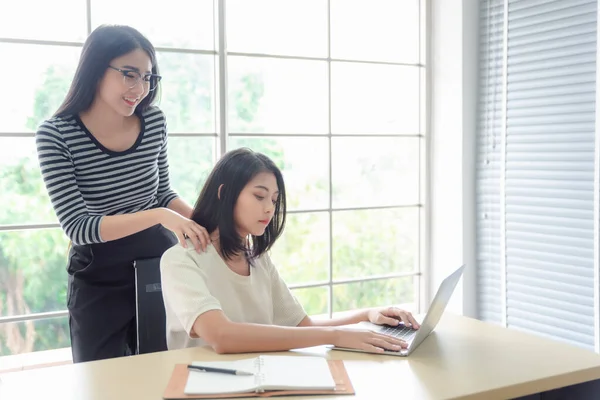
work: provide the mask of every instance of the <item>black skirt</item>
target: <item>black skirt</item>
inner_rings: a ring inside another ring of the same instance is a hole
[[[178,242],[176,236],[161,225],[156,225],[143,231],[118,240],[97,244],[72,246],[69,252],[68,272],[69,276],[67,301],[73,362],[83,362],[130,355],[135,353],[136,334],[135,313],[135,284],[134,261],[139,259],[161,257],[164,252]]]

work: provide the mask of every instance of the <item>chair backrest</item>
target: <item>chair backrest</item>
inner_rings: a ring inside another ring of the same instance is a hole
[[[160,269],[160,258],[139,259],[134,262],[135,274],[137,338],[137,347],[136,354],[142,354],[167,350],[166,337],[166,318],[164,304],[162,296]]]

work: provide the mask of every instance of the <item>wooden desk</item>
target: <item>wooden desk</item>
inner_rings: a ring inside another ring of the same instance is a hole
[[[408,358],[335,351],[321,347],[292,352],[296,354],[321,354],[333,359],[343,359],[356,391],[356,396],[338,396],[337,398],[349,400],[354,399],[400,398],[407,399],[448,399],[462,398],[503,399],[531,394],[600,378],[600,355],[591,352],[520,332],[506,329],[461,316],[445,315],[435,332]],[[107,400],[160,399],[175,364],[201,360],[230,359],[250,357],[255,355],[235,355],[219,356],[203,347],[108,360],[5,374],[1,376],[0,395],[1,400],[55,399],[68,400]]]

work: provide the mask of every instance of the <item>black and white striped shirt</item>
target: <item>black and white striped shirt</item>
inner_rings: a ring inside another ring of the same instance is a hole
[[[100,234],[100,221],[103,216],[131,213],[158,207],[165,207],[178,195],[170,189],[167,156],[167,133],[165,116],[158,107],[149,107],[141,116],[141,132],[135,144],[129,149],[121,152],[111,151],[100,144],[87,129],[78,116],[58,117],[47,120],[40,126],[36,136],[37,150],[42,176],[55,211],[63,229],[74,244],[90,244],[104,242]]]

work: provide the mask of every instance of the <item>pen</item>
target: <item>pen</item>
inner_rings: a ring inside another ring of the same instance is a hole
[[[222,373],[236,375],[243,375],[250,376],[255,374],[250,372],[245,371],[230,369],[210,367],[201,366],[193,365],[188,365],[187,368],[190,369],[205,372],[209,372]]]

